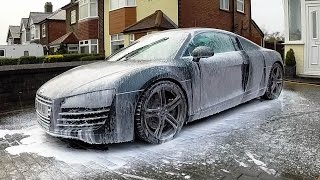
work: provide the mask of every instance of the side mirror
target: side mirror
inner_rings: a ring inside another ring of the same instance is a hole
[[[211,48],[204,46],[201,46],[197,47],[193,50],[191,54],[193,57],[193,61],[195,62],[199,62],[201,58],[206,58],[214,56],[214,52]]]

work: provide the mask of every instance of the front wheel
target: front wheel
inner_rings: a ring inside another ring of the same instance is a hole
[[[271,70],[268,83],[266,93],[261,97],[264,99],[270,100],[277,99],[280,95],[282,91],[283,87],[283,80],[284,74],[282,66],[280,64],[276,63],[277,64],[274,64]]]
[[[186,98],[182,90],[179,86],[172,82],[168,81],[163,81],[156,83],[146,90],[141,97],[137,105],[135,117],[136,134],[143,140],[147,142],[155,144],[159,144],[170,140],[174,138],[180,131],[184,123],[187,116],[187,103]]]

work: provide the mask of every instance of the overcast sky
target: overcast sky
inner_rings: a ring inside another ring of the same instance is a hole
[[[0,44],[6,44],[6,38],[8,30],[8,25],[20,25],[21,18],[29,16],[29,11],[36,12],[40,12],[44,11],[44,5],[46,1],[51,1],[53,5],[55,10],[65,5],[71,1],[69,0],[6,0],[1,3],[0,9]],[[279,31],[284,32],[283,11],[282,0],[252,0],[252,14],[253,18],[261,28],[272,32],[275,31]]]

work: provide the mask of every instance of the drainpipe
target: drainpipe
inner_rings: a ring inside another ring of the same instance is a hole
[[[232,9],[233,7],[232,14],[233,18],[232,19],[232,32],[236,33],[235,32],[235,16],[236,18],[235,14],[235,10],[236,6],[234,5],[237,3],[234,3],[238,0],[232,0]]]

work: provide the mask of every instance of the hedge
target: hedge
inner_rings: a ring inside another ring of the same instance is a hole
[[[0,66],[9,65],[29,64],[36,64],[47,63],[64,62],[83,61],[90,61],[101,60],[105,59],[105,56],[100,54],[66,54],[64,55],[52,55],[39,57],[31,56],[25,56],[18,58],[0,58]]]

